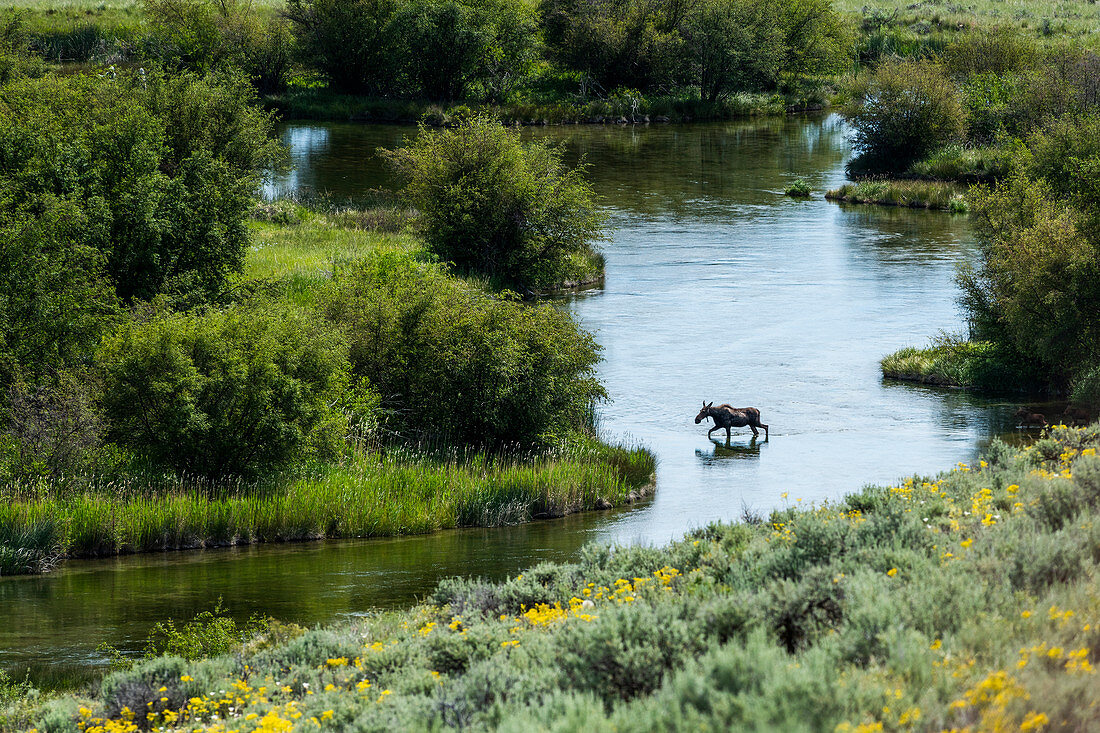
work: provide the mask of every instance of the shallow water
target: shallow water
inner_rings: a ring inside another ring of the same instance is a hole
[[[523,133],[562,141],[572,162],[584,155],[592,181],[613,216],[605,287],[560,301],[594,332],[605,353],[599,373],[614,401],[602,408],[601,427],[608,436],[643,443],[659,456],[657,496],[643,506],[494,530],[467,530],[391,540],[322,542],[70,562],[49,576],[0,579],[0,665],[16,671],[31,667],[38,678],[78,674],[103,663],[94,646],[101,641],[135,651],[155,619],[187,618],[221,600],[240,619],[259,612],[307,625],[407,604],[430,593],[437,579],[458,573],[502,577],[541,560],[568,559],[585,541],[662,543],[695,527],[790,503],[819,501],[914,473],[932,473],[973,459],[991,436],[1010,430],[1010,405],[957,392],[882,381],[876,361],[887,352],[961,327],[953,270],[973,250],[967,219],[943,213],[830,204],[820,194],[843,181],[843,163],[849,153],[839,121],[833,117],[686,126],[543,128]],[[374,151],[416,132],[410,128],[299,124],[284,127],[295,169],[270,187],[271,192],[306,188],[352,199],[393,183]],[[729,447],[693,421],[702,400],[760,408],[771,439],[752,441],[746,429],[735,432]],[[782,195],[783,186],[799,176],[811,182],[816,198],[803,202]]]

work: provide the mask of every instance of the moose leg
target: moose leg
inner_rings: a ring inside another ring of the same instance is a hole
[[[758,431],[755,425],[750,424],[749,426],[752,432],[754,438],[759,436],[758,435]]]
[[[728,444],[731,438],[731,426],[727,425],[725,428],[727,435],[727,442]]]
[[[709,429],[708,432],[707,437],[709,438],[713,431],[719,428],[721,426],[717,425],[716,425]]]

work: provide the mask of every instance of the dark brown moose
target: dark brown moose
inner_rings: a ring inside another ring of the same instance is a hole
[[[761,423],[759,410],[752,407],[734,408],[726,403],[715,408],[712,403],[704,402],[701,410],[695,419],[696,425],[708,417],[714,419],[714,425],[708,432],[708,438],[715,429],[725,428],[727,435],[727,442],[729,441],[732,427],[742,427],[749,426],[752,431],[754,438],[758,436],[758,428],[764,428],[766,440],[768,436],[768,425]]]
[[[1032,413],[1025,407],[1021,407],[1014,412],[1014,416],[1017,420],[1020,427],[1046,427],[1048,424],[1044,415],[1040,413]]]

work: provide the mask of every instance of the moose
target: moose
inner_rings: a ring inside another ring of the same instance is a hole
[[[726,403],[715,408],[712,402],[708,404],[704,399],[701,410],[694,420],[697,425],[708,417],[713,419],[714,425],[708,432],[708,438],[715,429],[725,428],[727,435],[727,442],[729,441],[732,427],[742,427],[749,426],[752,431],[754,438],[759,436],[757,428],[763,428],[765,432],[765,439],[768,440],[768,425],[761,423],[759,410],[752,407],[734,408]]]
[[[1040,413],[1032,413],[1027,407],[1020,407],[1015,411],[1014,415],[1020,427],[1047,427],[1048,423],[1044,415]]]

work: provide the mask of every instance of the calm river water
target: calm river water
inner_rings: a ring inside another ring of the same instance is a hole
[[[991,436],[1011,429],[1009,405],[955,392],[882,381],[876,363],[883,354],[961,325],[953,273],[972,248],[967,219],[945,213],[834,205],[821,199],[821,192],[840,183],[848,150],[841,122],[832,117],[686,126],[544,128],[523,134],[561,140],[573,162],[584,155],[593,183],[612,215],[605,287],[564,301],[605,349],[600,375],[614,401],[602,408],[602,428],[609,437],[645,444],[659,456],[656,498],[643,506],[495,530],[470,530],[391,540],[324,542],[70,562],[49,576],[0,579],[0,665],[16,672],[31,667],[42,678],[93,669],[104,661],[94,647],[100,641],[135,650],[155,619],[187,618],[219,599],[239,618],[259,612],[308,625],[410,603],[428,593],[440,577],[459,574],[501,577],[544,559],[567,559],[586,541],[663,543],[695,527],[799,501],[817,502],[916,472],[930,473],[972,460]],[[297,124],[283,128],[295,168],[271,190],[310,189],[352,199],[393,184],[374,152],[416,132],[399,127]],[[743,430],[728,447],[706,439],[706,426],[693,424],[702,400],[758,407],[771,427],[771,440],[753,442]],[[782,188],[801,176],[816,190],[812,201],[790,200]]]

